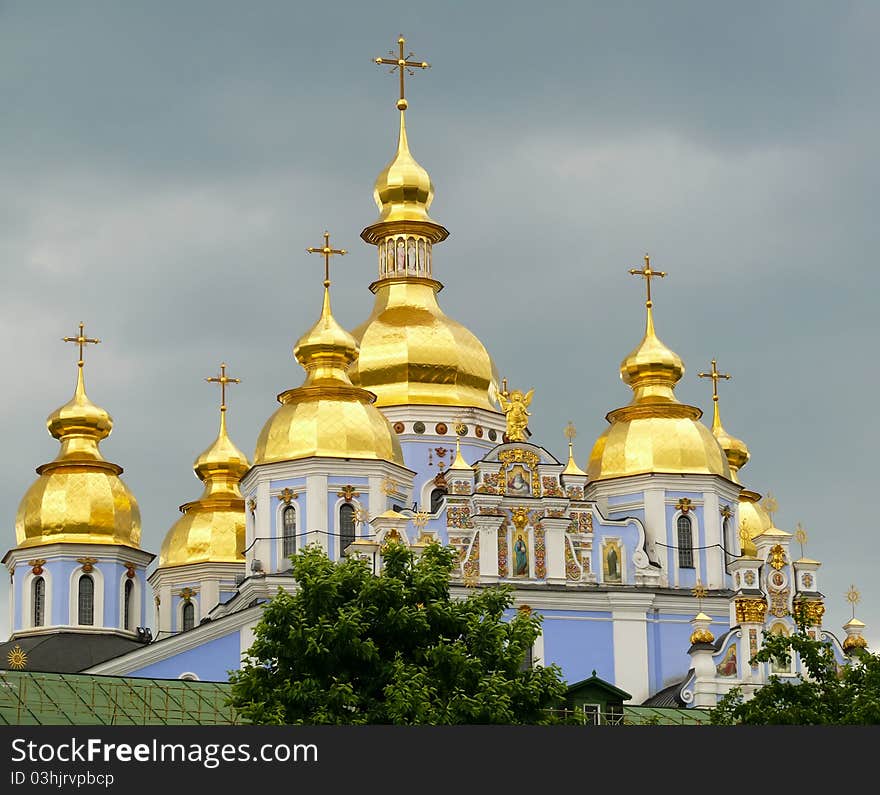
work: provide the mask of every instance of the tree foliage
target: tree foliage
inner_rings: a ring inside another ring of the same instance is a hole
[[[352,557],[334,564],[317,545],[308,547],[292,558],[296,592],[282,591],[267,605],[241,669],[230,673],[232,688],[231,704],[250,722],[265,724],[508,724],[548,722],[546,708],[559,705],[566,689],[558,666],[525,668],[524,658],[540,631],[540,616],[521,611],[505,621],[504,612],[512,606],[512,591],[506,586],[474,590],[464,599],[451,599],[449,578],[455,559],[454,549],[431,543],[419,558],[401,544],[390,544],[383,552],[384,569],[375,576],[367,562]]]
[[[863,650],[856,650],[848,664],[838,665],[830,642],[812,639],[803,625],[796,632],[790,636],[765,634],[762,646],[753,659],[759,662],[768,662],[774,659],[788,663],[794,654],[798,655],[808,675],[782,678],[774,675],[748,700],[744,700],[741,688],[733,688],[709,714],[712,724],[742,724],[759,725],[880,724],[880,657]]]

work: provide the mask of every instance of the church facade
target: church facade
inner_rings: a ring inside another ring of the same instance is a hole
[[[48,430],[62,445],[55,460],[42,466],[18,509],[13,546],[2,559],[11,575],[9,641],[0,645],[0,667],[224,682],[248,650],[264,604],[281,588],[295,589],[289,558],[306,544],[320,544],[332,559],[359,554],[380,570],[382,545],[393,539],[417,550],[433,542],[452,545],[459,555],[452,586],[456,594],[505,582],[514,588],[516,607],[543,615],[543,632],[532,651],[532,664],[559,664],[570,683],[595,675],[632,695],[632,702],[707,707],[735,685],[750,693],[771,675],[796,676],[801,664],[750,664],[764,632],[792,633],[795,612],[806,617],[811,634],[830,640],[841,665],[853,649],[864,647],[863,624],[853,617],[842,640],[824,629],[818,562],[794,554],[794,535],[773,525],[772,508],[738,478],[750,452],[721,425],[717,387],[721,375],[712,362],[714,417],[711,427],[701,421],[701,409],[678,402],[674,391],[685,365],[655,332],[653,290],[665,273],[654,270],[648,257],[632,274],[643,280],[647,296],[643,338],[621,363],[619,375],[632,392],[630,402],[607,413],[608,424],[582,469],[573,456],[574,427],[568,426],[569,460],[559,461],[527,430],[531,392],[507,388],[481,340],[440,308],[442,254],[435,269],[434,252],[449,232],[429,215],[434,183],[409,150],[402,79],[397,150],[374,184],[379,217],[360,234],[378,253],[372,312],[351,332],[338,325],[331,310],[330,260],[346,252],[332,248],[329,233],[313,252],[325,257],[324,295],[317,322],[297,341],[293,354],[304,372],[302,385],[278,393],[279,408],[264,424],[250,461],[227,435],[225,364],[216,380],[222,391],[218,436],[193,465],[205,491],[182,508],[156,556],[140,548],[140,513],[117,465],[104,460],[98,446],[113,426],[109,415],[86,396],[83,351],[92,341],[80,325],[75,396],[48,418]],[[403,58],[403,39],[398,69],[423,66]]]

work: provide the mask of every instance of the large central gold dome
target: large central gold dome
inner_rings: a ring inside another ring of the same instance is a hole
[[[413,157],[408,147],[404,103],[400,107],[400,131],[396,154],[377,178],[373,192],[380,218],[361,232],[363,239],[379,248],[379,280],[371,286],[376,296],[372,315],[353,332],[360,346],[360,355],[349,371],[353,383],[375,393],[378,406],[413,404],[472,407],[495,411],[494,402],[498,382],[495,366],[485,347],[472,332],[443,313],[435,296],[443,286],[432,277],[432,246],[448,237],[448,232],[427,214],[435,192],[429,174]]]
[[[259,436],[254,456],[254,465],[278,461],[285,461],[317,456],[388,461],[403,466],[403,457],[399,440],[384,415],[373,405],[374,395],[353,385],[346,371],[359,354],[355,339],[337,323],[330,310],[329,282],[325,282],[324,300],[321,315],[315,326],[300,339],[294,349],[294,355],[306,371],[306,380],[301,387],[285,391],[278,396],[281,406],[266,423]]]
[[[140,513],[136,500],[119,476],[123,471],[121,467],[104,459],[99,449],[99,442],[110,434],[113,420],[106,411],[91,402],[85,392],[82,362],[80,362],[75,393],[72,399],[49,416],[47,423],[50,434],[61,442],[61,450],[54,460],[37,468],[38,478],[29,488],[22,499],[16,517],[16,537],[18,548],[57,542],[122,545],[139,548],[141,533]]]
[[[621,379],[633,389],[634,397],[629,405],[610,412],[606,417],[610,425],[594,444],[587,470],[592,481],[645,473],[706,474],[732,478],[728,462],[712,432],[698,420],[703,415],[699,408],[680,403],[674,396],[674,387],[684,374],[684,366],[679,356],[669,349],[656,335],[653,322],[652,305],[649,298],[647,305],[646,331],[641,343],[622,361],[620,368]]]

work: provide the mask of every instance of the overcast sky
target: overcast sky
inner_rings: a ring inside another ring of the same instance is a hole
[[[777,525],[791,531],[799,520],[809,532],[807,555],[822,560],[820,587],[827,596],[826,627],[837,633],[850,614],[843,593],[854,582],[864,595],[858,611],[875,649],[880,645],[880,588],[876,574],[877,345],[878,25],[877,3],[564,2],[212,2],[0,2],[0,268],[0,322],[5,362],[0,404],[3,449],[0,505],[7,548],[13,545],[16,508],[38,465],[57,455],[44,418],[73,393],[76,351],[59,341],[84,319],[87,332],[105,341],[87,352],[87,391],[116,421],[104,455],[119,464],[143,511],[143,546],[156,553],[181,504],[201,493],[190,465],[216,433],[218,394],[203,380],[225,360],[243,383],[230,391],[230,434],[249,456],[279,392],[302,382],[290,348],[319,313],[321,261],[304,253],[327,229],[351,254],[334,265],[334,312],[351,329],[370,314],[377,257],[358,232],[376,218],[371,186],[396,147],[396,80],[370,60],[389,51],[401,31],[417,57],[433,64],[408,82],[410,147],[436,183],[432,216],[452,233],[433,255],[443,309],[480,336],[511,385],[534,389],[532,438],[563,457],[566,421],[577,424],[576,451],[583,467],[608,411],[630,401],[617,367],[643,334],[643,284],[626,273],[649,251],[655,267],[669,272],[655,291],[657,332],[688,368],[676,394],[711,415],[711,385],[695,376],[714,358],[734,379],[721,385],[723,424],[749,444],[753,458],[741,474],[745,485],[778,498]]]

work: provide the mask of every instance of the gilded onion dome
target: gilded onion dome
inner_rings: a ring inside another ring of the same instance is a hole
[[[319,456],[357,459],[384,460],[403,465],[403,458],[399,440],[385,417],[373,404],[375,397],[372,393],[353,385],[347,372],[358,356],[358,347],[354,338],[338,324],[331,312],[329,288],[329,280],[325,280],[322,312],[317,322],[294,346],[294,355],[307,373],[303,386],[280,393],[277,398],[281,405],[264,426],[259,436],[254,456],[254,465]]]
[[[587,469],[591,481],[645,473],[706,474],[730,478],[730,467],[711,431],[699,421],[702,413],[699,408],[679,403],[674,394],[674,388],[685,372],[681,358],[661,341],[655,333],[651,300],[649,292],[645,333],[641,343],[621,362],[620,377],[633,391],[634,395],[630,405],[610,411],[606,416],[610,425],[594,444]],[[633,271],[649,278],[660,274],[651,270],[647,256],[645,271]]]
[[[123,468],[104,459],[98,444],[111,433],[112,419],[106,411],[91,402],[85,391],[82,359],[79,360],[75,392],[71,400],[50,414],[47,420],[48,433],[61,442],[61,449],[54,460],[37,468],[38,477],[22,498],[16,518],[16,536],[18,548],[58,542],[124,545],[140,548],[141,526],[140,513],[136,500],[119,476]]]
[[[206,562],[239,563],[244,561],[245,533],[245,503],[238,484],[250,466],[246,456],[236,447],[227,434],[225,404],[221,408],[219,432],[214,442],[194,462],[195,475],[204,483],[204,491],[198,499],[180,506],[181,516],[166,534],[160,550],[159,568]]]
[[[370,286],[376,296],[372,315],[352,333],[360,345],[360,355],[350,368],[351,382],[376,394],[378,406],[421,404],[470,407],[497,410],[493,403],[498,381],[496,368],[485,347],[472,332],[443,313],[435,296],[443,286],[432,277],[432,246],[448,237],[448,231],[429,216],[428,210],[433,199],[434,187],[426,170],[413,158],[408,145],[405,120],[406,101],[401,99],[399,143],[396,154],[377,179],[373,195],[380,213],[376,222],[362,231],[361,238],[379,248],[379,279]]]

